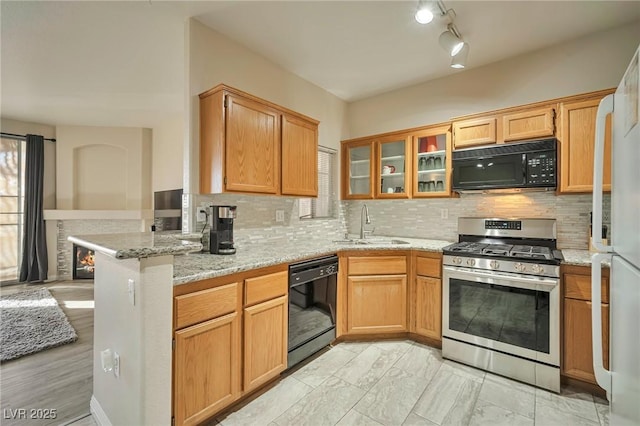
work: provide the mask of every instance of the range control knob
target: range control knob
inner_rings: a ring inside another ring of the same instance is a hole
[[[524,272],[526,269],[526,265],[519,262],[514,265],[515,270],[519,272]]]
[[[544,270],[543,266],[535,264],[531,267],[532,272],[538,274],[540,274],[544,272]]]
[[[459,257],[455,257],[452,259],[453,263],[458,264],[458,265],[462,263],[462,259]]]
[[[500,266],[498,261],[494,260],[492,260],[489,265],[492,269],[498,269],[499,267]]]
[[[476,259],[469,258],[471,259],[467,259],[466,264],[469,266],[475,266],[476,261],[474,260]]]

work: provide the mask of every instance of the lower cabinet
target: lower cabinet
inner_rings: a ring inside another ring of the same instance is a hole
[[[198,424],[237,399],[240,394],[240,315],[235,312],[175,332],[175,380],[174,387],[175,409],[174,415],[176,424],[181,425]]]
[[[250,392],[278,376],[287,367],[288,273],[287,265],[259,270],[187,284],[178,289],[179,293],[174,298],[174,357],[173,414],[175,425],[190,425],[202,423]]]
[[[409,331],[407,303],[407,254],[391,255],[387,253],[380,254],[347,256],[346,266],[347,271],[342,273],[346,286],[345,292],[346,308],[342,310],[342,314],[346,314],[346,334],[371,334],[405,332]]]
[[[278,376],[287,366],[287,321],[288,301],[287,296],[282,296],[275,299],[252,306],[244,309],[244,392],[250,391]]]
[[[413,258],[413,262],[415,266],[415,279],[413,293],[411,311],[411,331],[416,334],[426,337],[441,343],[442,335],[442,283],[441,279],[442,261],[442,256],[438,253],[428,253],[414,253]]]
[[[591,296],[591,267],[564,266],[562,275],[563,295],[563,352],[561,366],[561,371],[564,376],[597,385],[593,368],[592,343],[592,324],[591,311],[592,307]],[[609,351],[609,315],[608,270],[603,269],[602,301],[601,305],[602,313],[603,360],[605,367],[608,367]]]

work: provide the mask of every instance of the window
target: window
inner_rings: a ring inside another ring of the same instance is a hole
[[[21,256],[23,221],[24,175],[26,147],[26,143],[21,140],[4,138],[0,139],[0,252],[0,282],[9,283],[17,281],[19,277],[19,268]]]
[[[302,219],[315,218],[327,218],[334,217],[335,202],[334,173],[336,151],[319,145],[318,150],[318,198],[303,198],[299,199],[299,217]]]

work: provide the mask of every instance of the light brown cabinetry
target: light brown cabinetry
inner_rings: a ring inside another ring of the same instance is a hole
[[[346,334],[370,334],[408,332],[407,303],[407,255],[372,255],[370,256],[351,256],[347,257],[346,288],[346,313]]]
[[[412,287],[411,310],[411,331],[417,334],[428,338],[440,344],[442,337],[442,331],[441,327],[442,319],[442,285],[441,278],[442,258],[439,253],[425,253],[419,252],[412,255],[415,268],[415,281]]]
[[[200,95],[200,193],[216,193],[229,192],[317,196],[317,121],[231,87],[220,85]]]
[[[511,110],[502,110],[486,116],[476,116],[453,121],[453,141],[454,149],[458,149],[490,144],[532,139],[544,137],[552,137],[555,133],[555,104],[550,106]]]
[[[287,367],[288,285],[288,274],[286,264],[188,284],[174,288],[174,317],[173,414],[176,425],[200,424],[243,396],[278,376]]]
[[[276,377],[287,368],[287,336],[288,300],[287,295],[288,285],[288,275],[286,271],[245,280],[245,293],[246,299],[244,311],[244,382],[243,391],[248,392]]]
[[[239,293],[241,286],[236,282],[211,289],[200,291],[189,295],[179,296],[174,300],[175,323],[180,326],[189,325],[176,331],[174,335],[175,342],[174,353],[174,413],[175,423],[179,425],[198,424],[239,398],[241,390],[241,334],[240,330]],[[221,303],[215,303],[216,295],[224,299]],[[209,311],[207,308],[213,300],[214,304]],[[193,324],[205,318],[212,318]]]
[[[451,160],[451,127],[448,122],[404,131],[376,135],[342,142],[342,198],[347,199],[377,199],[447,197],[451,195],[450,184]]]
[[[562,278],[563,292],[563,351],[561,367],[562,374],[568,378],[575,379],[597,385],[595,378],[593,368],[592,344],[591,297],[591,280],[589,267],[563,266]],[[603,268],[602,287],[602,322],[603,360],[605,367],[608,367],[609,329],[609,319],[608,270]]]
[[[593,173],[595,138],[595,125],[597,109],[600,101],[604,95],[599,92],[596,96],[575,101],[562,102],[560,111],[561,127],[559,136],[561,165],[560,174],[560,192],[567,193],[577,193],[592,192],[593,186]],[[605,149],[603,187],[606,191],[611,191],[611,119],[609,115],[605,129]]]

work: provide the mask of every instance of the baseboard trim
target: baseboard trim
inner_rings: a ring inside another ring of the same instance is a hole
[[[113,426],[100,404],[97,400],[93,394],[90,401],[90,409],[92,416],[93,414],[94,419],[99,426]]]

